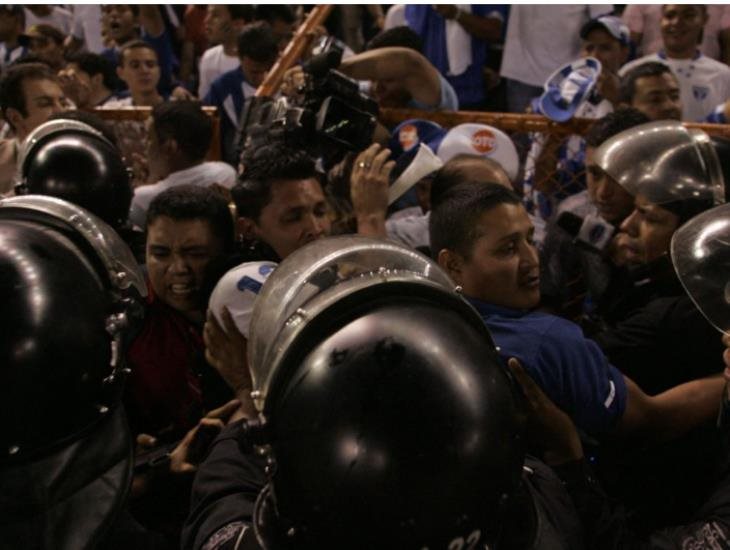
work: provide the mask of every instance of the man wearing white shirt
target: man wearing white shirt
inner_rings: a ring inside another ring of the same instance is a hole
[[[199,78],[198,97],[202,99],[208,92],[212,83],[216,78],[224,73],[239,68],[239,59],[237,51],[237,37],[244,25],[253,21],[254,12],[251,5],[208,5],[205,20],[205,31],[209,44],[216,44],[204,52],[199,62]]]
[[[706,7],[702,5],[663,5],[661,26],[664,49],[658,53],[645,56],[624,66],[620,72],[621,77],[635,67],[650,61],[659,61],[670,67],[679,81],[681,98],[683,106],[682,119],[688,121],[703,121],[717,105],[723,103],[730,95],[730,67],[706,56],[698,49],[703,29],[708,17]]]
[[[147,153],[150,172],[162,178],[157,183],[136,188],[130,208],[129,220],[133,226],[145,228],[148,207],[154,198],[164,190],[180,185],[189,184],[205,187],[216,185],[229,190],[235,185],[236,176],[233,167],[221,162],[204,162],[212,137],[212,122],[197,102],[183,101],[161,103],[153,109],[152,116],[148,123],[149,144]]]
[[[638,55],[646,55],[656,53],[663,48],[661,32],[662,4],[628,4],[621,16],[631,31],[632,42],[637,45]],[[711,58],[727,63],[730,59],[730,50],[728,42],[730,38],[730,6],[717,4],[706,4],[708,17],[703,30],[701,42],[699,48],[703,54]]]

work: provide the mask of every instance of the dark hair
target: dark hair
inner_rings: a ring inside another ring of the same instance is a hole
[[[153,127],[160,144],[172,138],[177,142],[179,149],[189,160],[194,161],[202,160],[209,149],[213,134],[212,122],[209,116],[204,113],[199,102],[195,101],[172,101],[158,104],[152,109]]]
[[[277,41],[270,26],[264,22],[259,22],[250,24],[244,26],[237,39],[238,54],[239,58],[246,57],[250,58],[257,62],[266,63],[273,62],[279,54]]]
[[[365,49],[370,50],[387,47],[405,47],[423,54],[423,42],[421,38],[417,33],[407,26],[403,25],[392,28],[381,32],[374,36],[367,44]]]
[[[44,65],[54,72],[50,65],[48,61],[29,51],[23,55],[11,62],[7,68],[21,65],[36,64],[40,64]]]
[[[253,6],[249,4],[224,4],[223,7],[227,9],[232,20],[242,19],[248,22],[254,21],[255,14],[254,16],[255,11]]]
[[[125,5],[120,4],[119,6],[129,8],[132,12],[134,17],[138,17],[139,15],[139,7],[137,4],[133,4]],[[101,4],[101,9],[103,14],[105,7],[110,5],[110,4]],[[115,5],[116,4],[112,4],[111,5]]]
[[[12,16],[14,16],[19,19],[20,26],[24,29],[26,25],[25,18],[25,11],[22,5],[13,4],[9,4],[0,6],[0,11],[3,11]]]
[[[707,12],[707,6],[703,4],[689,4],[692,5],[694,7],[700,8],[702,12],[706,14]],[[664,10],[666,7],[666,5],[662,5],[661,7],[661,11],[663,15]]]
[[[107,122],[92,112],[77,109],[62,112],[51,115],[48,120],[75,120],[87,124],[102,134],[113,146],[118,147],[117,138],[112,126]]]
[[[3,117],[7,121],[6,113],[8,109],[12,108],[20,112],[23,116],[27,116],[27,108],[23,91],[23,82],[27,80],[48,80],[57,81],[56,75],[47,65],[40,63],[24,63],[9,67],[0,80],[0,107]]]
[[[206,220],[210,225],[214,233],[220,238],[226,253],[231,252],[234,246],[234,229],[233,218],[227,202],[221,194],[209,188],[189,184],[176,186],[163,191],[152,200],[147,213],[147,228],[159,217],[164,216],[177,220],[188,220],[199,219]]]
[[[433,209],[448,190],[465,181],[467,177],[467,172],[463,169],[464,161],[477,161],[482,162],[495,170],[505,171],[501,165],[492,159],[487,158],[480,155],[466,154],[459,154],[451,159],[441,168],[435,173],[431,183],[430,200]]]
[[[159,64],[159,58],[157,52],[152,45],[145,41],[140,39],[136,39],[126,42],[121,48],[119,54],[119,65],[122,66],[124,65],[125,56],[126,52],[135,49],[147,49],[155,53],[155,56]]]
[[[621,79],[619,89],[619,101],[628,104],[632,103],[636,90],[636,81],[641,78],[662,76],[664,74],[669,74],[676,78],[669,66],[660,62],[651,61],[641,64],[625,73]]]
[[[115,69],[110,61],[98,54],[86,52],[81,52],[68,56],[67,62],[77,64],[82,71],[92,77],[98,74],[102,74],[103,80],[103,84],[107,89],[112,90],[116,89],[117,78],[115,73]]]
[[[483,213],[503,204],[521,204],[520,199],[518,195],[500,184],[468,181],[461,183],[447,190],[433,209],[429,221],[429,232],[432,253],[436,255],[443,249],[455,251],[467,259],[471,258],[472,249],[476,240],[481,236],[477,230],[478,223]]]
[[[314,161],[304,150],[296,149],[282,143],[273,143],[259,147],[254,152],[243,156],[244,172],[240,181],[232,190],[232,196],[239,216],[247,217],[258,221],[261,211],[271,201],[271,187],[274,182],[280,180],[298,180],[318,177]]]
[[[26,35],[31,39],[36,37],[28,34],[32,32],[41,35],[43,38],[52,40],[57,46],[61,46],[63,44],[66,34],[59,29],[52,25],[42,23],[32,25],[26,31]]]
[[[291,24],[296,22],[296,15],[289,5],[277,4],[257,4],[255,10],[255,16],[256,20],[260,20],[268,22],[270,24],[277,20],[281,20],[286,23]]]
[[[593,147],[597,147],[610,138],[619,133],[639,125],[647,123],[651,121],[643,112],[631,107],[620,107],[615,111],[601,118],[591,125],[585,136],[586,145]]]

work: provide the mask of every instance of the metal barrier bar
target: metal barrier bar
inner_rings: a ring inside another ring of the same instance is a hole
[[[397,109],[385,108],[380,110],[379,120],[387,127],[392,127],[405,120],[414,118],[430,120],[445,127],[451,127],[464,123],[478,123],[490,125],[506,131],[525,132],[539,132],[559,135],[563,136],[573,134],[583,135],[595,120],[591,119],[573,119],[564,123],[555,122],[542,115],[528,114],[459,111],[426,111],[407,109]],[[684,122],[685,127],[702,129],[711,135],[716,135],[730,138],[730,125],[702,123]]]

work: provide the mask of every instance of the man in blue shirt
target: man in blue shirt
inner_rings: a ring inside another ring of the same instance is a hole
[[[245,101],[249,97],[253,95],[278,56],[277,40],[268,24],[261,22],[246,25],[238,36],[238,53],[240,64],[238,68],[227,72],[215,79],[202,102],[206,105],[217,106],[220,115],[222,158],[233,164],[237,163],[235,156],[235,136]]]
[[[465,182],[449,190],[433,211],[430,221],[430,236],[433,252],[439,263],[462,288],[465,296],[480,312],[504,358],[516,357],[549,397],[574,420],[579,427],[590,434],[614,433],[620,435],[642,436],[652,441],[673,439],[712,417],[716,412],[723,385],[722,379],[714,378],[692,381],[655,396],[649,396],[611,365],[594,342],[585,338],[575,324],[554,316],[530,311],[540,302],[539,257],[533,242],[534,228],[518,196],[502,186],[480,182]]]
[[[108,26],[110,38],[114,41],[114,46],[102,50],[101,55],[112,63],[116,68],[119,64],[121,48],[128,42],[140,38],[151,46],[157,54],[160,76],[158,91],[165,96],[169,95],[175,86],[173,73],[179,63],[173,52],[171,38],[165,28],[163,19],[157,5],[119,5],[103,5],[102,10],[103,18]],[[120,83],[119,92],[125,88],[124,83]],[[141,26],[141,33],[136,29]]]

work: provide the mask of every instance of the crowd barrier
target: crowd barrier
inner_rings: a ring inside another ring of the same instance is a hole
[[[542,142],[546,143],[550,137],[554,137],[553,143],[564,144],[570,135],[583,136],[595,121],[591,119],[573,119],[564,123],[555,122],[542,115],[488,112],[450,111],[437,112],[402,109],[381,109],[379,120],[387,127],[392,129],[401,122],[411,119],[428,119],[447,129],[463,123],[479,123],[495,127],[507,133],[516,145],[521,161],[522,170],[515,185],[519,191],[534,190],[550,195],[567,195],[585,187],[584,178],[585,174],[584,170],[570,171],[560,159],[558,148],[554,150],[547,148],[529,183],[529,189],[526,189],[524,170],[529,148],[535,139],[542,135]],[[701,123],[684,123],[686,127],[701,129],[711,135],[730,138],[730,125]]]

